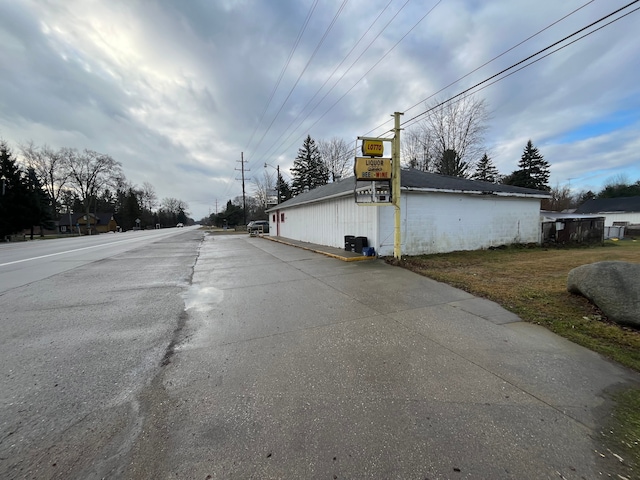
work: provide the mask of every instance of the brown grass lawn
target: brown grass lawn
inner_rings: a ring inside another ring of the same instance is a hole
[[[617,326],[607,320],[598,309],[583,297],[571,294],[566,290],[567,273],[573,268],[590,263],[608,260],[617,260],[640,263],[640,241],[624,240],[619,242],[608,241],[602,246],[559,249],[512,247],[501,249],[407,257],[401,262],[402,266],[439,281],[455,286],[478,296],[492,300],[520,316],[523,320],[543,325],[556,333],[640,372],[640,332]]]

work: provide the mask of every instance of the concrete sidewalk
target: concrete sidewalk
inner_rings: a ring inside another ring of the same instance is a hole
[[[365,256],[360,253],[349,251],[343,249],[290,239],[284,237],[267,235],[263,235],[259,237],[277,242],[285,245],[292,246],[331,257],[343,261],[347,262],[367,260],[372,260],[376,258],[372,256]]]
[[[610,392],[640,385],[640,376],[535,325],[525,323],[496,304],[381,261],[347,262],[260,238],[208,236],[201,247],[192,282],[185,296],[185,325],[173,357],[157,384],[144,428],[148,438],[162,438],[162,454],[149,473],[164,478],[353,479],[556,479],[637,478],[601,441],[611,408]]]

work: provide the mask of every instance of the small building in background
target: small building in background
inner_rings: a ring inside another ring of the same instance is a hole
[[[118,231],[118,226],[113,214],[109,213],[89,213],[89,221],[87,223],[86,214],[63,214],[58,222],[58,226],[60,233],[78,233],[78,228],[84,234],[88,233],[87,224],[91,225],[91,233],[101,233],[114,232]]]
[[[605,226],[614,226],[635,225],[640,224],[640,196],[632,197],[605,198],[588,200],[578,207],[574,213],[596,215],[605,217]]]
[[[598,244],[603,242],[605,238],[605,218],[601,216],[547,211],[541,211],[541,240],[542,244],[572,245],[581,244]]]

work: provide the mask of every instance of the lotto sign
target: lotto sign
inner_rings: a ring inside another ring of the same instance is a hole
[[[355,162],[354,172],[357,180],[367,180],[371,181],[382,180],[390,180],[392,175],[392,167],[390,158],[380,158],[360,157],[356,157]]]
[[[383,140],[368,140],[364,139],[362,145],[362,154],[365,156],[378,157],[382,157],[384,151]]]

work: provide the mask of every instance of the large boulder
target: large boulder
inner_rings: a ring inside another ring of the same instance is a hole
[[[640,328],[640,264],[617,261],[603,261],[578,267],[571,270],[568,275],[567,288],[569,292],[583,295],[602,310],[609,319],[619,324]]]

